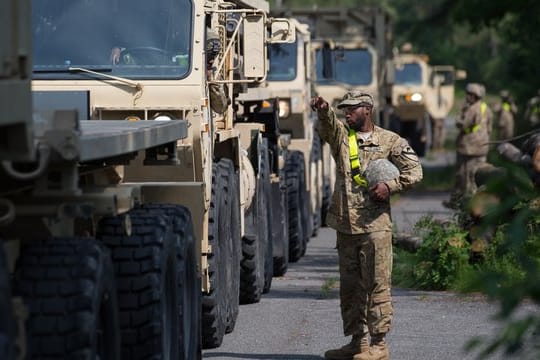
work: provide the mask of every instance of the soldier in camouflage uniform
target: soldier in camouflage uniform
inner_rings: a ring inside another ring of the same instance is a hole
[[[497,124],[497,140],[504,140],[512,138],[514,135],[514,128],[515,124],[514,117],[517,113],[517,107],[511,98],[510,93],[506,90],[502,90],[500,93],[501,102],[494,107],[494,111],[497,115],[498,119]]]
[[[469,197],[476,192],[477,188],[475,181],[475,173],[477,168],[486,162],[489,149],[488,143],[490,139],[492,114],[486,103],[482,101],[485,91],[483,85],[474,83],[469,83],[466,87],[466,101],[461,111],[461,115],[456,121],[456,125],[458,129],[458,133],[456,141],[456,171],[455,186],[449,202],[444,201],[444,205],[451,208],[456,208],[460,201],[464,198]]]
[[[336,164],[336,183],[327,217],[328,225],[336,229],[339,260],[341,310],[345,336],[353,335],[351,342],[341,348],[327,351],[325,359],[353,359],[357,360],[388,359],[389,355],[385,340],[386,333],[390,330],[393,312],[391,300],[392,228],[389,199],[391,194],[410,187],[422,179],[422,170],[418,157],[406,141],[397,134],[374,125],[372,121],[373,101],[371,95],[358,91],[353,91],[346,94],[337,107],[344,111],[346,123],[339,121],[333,110],[322,97],[314,97],[311,102],[312,108],[318,112],[318,131],[321,137],[330,144]],[[399,176],[392,180],[368,186],[363,173],[370,162],[378,159],[389,159],[399,170]],[[354,160],[356,151],[358,161]]]
[[[534,96],[528,101],[525,113],[525,119],[530,127],[537,128],[540,124],[540,88],[535,96]]]

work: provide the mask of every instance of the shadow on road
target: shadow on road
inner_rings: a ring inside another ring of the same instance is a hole
[[[225,352],[221,352],[217,353],[206,353],[203,358],[217,358],[240,359],[247,359],[256,360],[258,359],[265,360],[323,360],[324,358],[320,356],[316,355],[284,354],[241,354]]]

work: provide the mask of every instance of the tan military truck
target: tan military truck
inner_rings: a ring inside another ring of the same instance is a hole
[[[312,94],[314,70],[312,62],[311,36],[308,26],[292,19],[292,23],[296,29],[296,42],[285,44],[269,44],[269,54],[270,70],[268,74],[268,88],[272,95],[279,98],[280,132],[291,136],[285,166],[289,210],[289,242],[283,247],[278,244],[274,244],[274,274],[279,276],[286,272],[288,262],[296,262],[305,252],[309,237],[316,234],[322,222],[323,196],[325,201],[329,201],[329,187],[324,194],[322,145],[320,139],[314,130],[316,119],[315,113],[310,110],[309,104]]]
[[[315,53],[316,73],[316,93],[329,101],[332,106],[336,105],[347,91],[358,89],[370,92],[374,98],[377,115],[375,120],[379,123],[384,121],[384,110],[390,100],[393,77],[392,50],[393,33],[392,28],[392,20],[389,14],[379,7],[373,6],[360,6],[352,8],[315,7],[311,8],[279,9],[274,10],[275,14],[294,17],[304,23],[309,24],[313,40],[313,49]]]
[[[37,0],[3,2],[1,10],[3,24],[32,19],[33,46],[20,32],[25,27],[19,23],[2,34],[1,112],[2,144],[0,236],[7,261],[0,261],[13,277],[0,270],[0,289],[14,288],[12,297],[3,290],[0,304],[15,304],[13,314],[3,305],[2,314],[17,320],[19,348],[29,358],[137,358],[156,357],[190,359],[201,358],[201,346],[214,347],[220,344],[226,331],[234,330],[240,294],[241,267],[254,255],[264,264],[271,264],[267,234],[249,232],[270,217],[261,214],[260,201],[269,185],[268,155],[262,146],[262,133],[275,116],[247,107],[240,95],[262,83],[267,73],[266,42],[294,40],[294,30],[287,21],[267,18],[268,4],[264,1],[221,1],[157,0],[150,6],[143,0],[74,0],[53,2]],[[267,286],[269,269],[249,268],[247,285]],[[12,345],[14,326],[0,327],[0,340]],[[212,109],[210,99],[215,92],[221,94],[225,109]],[[32,72],[34,121],[29,121],[30,97],[27,87]],[[243,287],[249,297],[261,290]],[[208,41],[211,30],[218,35],[217,41]],[[250,100],[264,109],[264,99]],[[35,58],[30,69],[30,48]]]
[[[390,120],[390,128],[409,140],[411,145],[419,155],[423,156],[431,143],[435,141],[432,136],[442,137],[444,135],[439,131],[433,132],[434,128],[442,126],[454,103],[454,82],[457,78],[462,80],[465,76],[463,71],[455,71],[454,67],[449,65],[430,66],[426,55],[412,53],[410,44],[406,43],[402,47],[402,51],[394,57],[395,69],[395,80],[392,89],[392,103],[393,113]]]

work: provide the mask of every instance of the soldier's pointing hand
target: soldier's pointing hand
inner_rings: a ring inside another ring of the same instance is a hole
[[[321,96],[317,96],[312,98],[310,104],[313,111],[326,110],[329,108],[329,105],[327,101],[322,98]]]

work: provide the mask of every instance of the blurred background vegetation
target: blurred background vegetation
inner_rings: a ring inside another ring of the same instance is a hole
[[[302,7],[329,7],[352,7],[362,5],[378,5],[386,9],[394,18],[394,44],[398,47],[405,42],[412,42],[414,52],[428,54],[431,64],[450,64],[467,71],[468,76],[465,82],[480,82],[485,84],[488,93],[497,94],[503,89],[507,89],[514,96],[520,111],[517,118],[517,128],[523,130],[524,126],[520,122],[527,102],[540,88],[540,0],[430,0],[336,0],[329,2],[325,0],[270,0],[271,7],[295,8]]]

